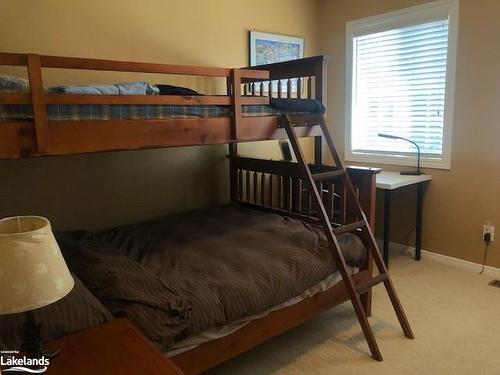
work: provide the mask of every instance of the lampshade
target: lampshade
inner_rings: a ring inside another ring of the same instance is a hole
[[[11,217],[0,220],[0,314],[10,314],[28,311],[43,307],[59,300],[68,294],[74,286],[74,281],[68,269],[59,247],[52,232],[50,223],[47,218],[36,216],[20,216],[18,217]]]

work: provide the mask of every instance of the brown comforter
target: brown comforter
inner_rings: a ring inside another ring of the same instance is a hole
[[[116,315],[125,316],[131,320],[164,351],[175,341],[215,326],[221,326],[260,312],[291,299],[322,280],[337,270],[325,237],[319,229],[289,218],[233,206],[226,206],[208,210],[190,212],[144,223],[120,227],[108,231],[85,235],[77,241],[62,241],[62,246],[70,267],[96,296]],[[365,258],[365,250],[358,236],[347,234],[339,238],[347,262],[353,266],[361,266]]]

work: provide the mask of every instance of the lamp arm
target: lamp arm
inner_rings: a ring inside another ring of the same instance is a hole
[[[401,139],[403,139],[413,144],[417,149],[417,172],[421,173],[420,172],[420,157],[421,153],[419,145],[415,142],[409,139],[403,138],[401,136]]]
[[[393,139],[398,139],[406,141],[414,145],[417,149],[417,170],[416,172],[418,175],[421,174],[420,167],[420,163],[421,151],[419,145],[415,142],[410,139],[390,134],[380,133],[378,133],[378,136],[381,137]],[[413,175],[415,173],[407,173],[401,172],[401,174],[411,174]]]
[[[404,140],[411,143],[412,144],[417,148],[417,172],[420,172],[420,155],[421,153],[419,145],[415,142],[409,139],[403,137],[397,136],[392,136],[396,139],[399,139]]]

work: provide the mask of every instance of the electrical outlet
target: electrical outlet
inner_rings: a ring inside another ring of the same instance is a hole
[[[493,225],[489,224],[485,224],[484,226],[483,224],[483,237],[482,237],[484,240],[484,236],[487,232],[488,233],[490,234],[490,242],[493,242],[494,240],[494,231],[495,227]]]

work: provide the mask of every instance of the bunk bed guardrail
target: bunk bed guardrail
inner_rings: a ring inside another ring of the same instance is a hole
[[[233,165],[237,172],[237,202],[241,205],[265,211],[278,213],[305,221],[314,224],[318,224],[317,214],[313,208],[311,193],[305,186],[304,178],[298,170],[296,162],[288,161],[280,161],[237,156],[232,158]],[[316,186],[321,191],[326,210],[331,222],[334,227],[342,226],[353,221],[353,211],[350,203],[346,198],[346,188],[338,178],[332,177],[330,172],[335,171],[335,167],[324,165],[310,165],[311,171],[317,176]],[[363,202],[364,209],[373,224],[373,205],[374,199],[372,195],[374,191],[375,175],[381,171],[377,168],[349,167],[348,172],[355,187],[358,198]]]
[[[190,97],[176,96],[156,96],[128,95],[124,96],[112,95],[75,95],[48,93],[44,91],[42,75],[42,68],[51,68],[89,70],[116,71],[124,72],[190,75],[209,77],[229,77],[234,76],[234,69],[161,64],[93,59],[52,56],[43,56],[35,54],[22,54],[0,53],[0,65],[21,66],[27,66],[31,93],[2,93],[0,97],[0,104],[29,104],[33,105],[34,123],[34,132],[37,152],[41,154],[47,154],[51,152],[50,130],[46,107],[47,104],[153,104],[176,105],[231,105],[233,101],[231,95]],[[237,69],[239,77],[264,79],[270,76],[268,72],[248,69]],[[268,104],[267,98],[246,98],[240,104]]]
[[[269,80],[264,80],[253,77],[246,77],[242,78],[245,96],[271,96],[279,98],[302,98],[315,99],[325,103],[326,99],[326,66],[327,58],[323,55],[288,61],[250,67],[246,69],[249,69],[269,71]]]
[[[269,96],[284,97],[285,91],[288,97],[308,97],[324,101],[324,57],[321,56],[261,66],[238,69],[163,64],[38,55],[34,54],[0,53],[0,66],[23,66],[27,68],[31,92],[27,93],[0,93],[0,105],[19,104],[32,105],[34,120],[4,122],[0,124],[0,159],[12,159],[35,156],[76,154],[80,153],[207,144],[221,144],[236,141],[250,141],[285,138],[287,134],[279,128],[278,116],[244,117],[240,106],[247,105],[269,105]],[[180,96],[164,95],[159,96],[133,95],[88,95],[51,93],[44,90],[42,71],[46,68],[167,74],[227,78],[227,95]],[[218,105],[232,107],[232,117],[198,118],[170,118],[166,119],[49,121],[46,106],[51,104],[88,105],[94,104],[125,105]],[[302,136],[318,136],[313,127],[298,133]],[[265,83],[272,89],[265,90]]]

